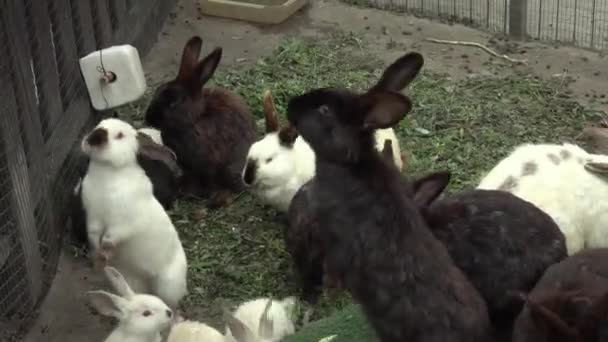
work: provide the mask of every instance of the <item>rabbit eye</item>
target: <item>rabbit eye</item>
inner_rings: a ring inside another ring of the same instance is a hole
[[[124,136],[125,135],[121,132],[119,132],[115,137],[115,139],[119,140],[123,138]]]
[[[321,114],[322,115],[326,116],[329,115],[330,111],[328,106],[324,104],[319,107],[318,110]]]
[[[269,159],[268,157],[265,161],[267,162],[265,163],[270,163],[273,159],[271,156]]]
[[[151,311],[147,310],[146,310],[141,314],[145,317],[147,317],[152,315]]]

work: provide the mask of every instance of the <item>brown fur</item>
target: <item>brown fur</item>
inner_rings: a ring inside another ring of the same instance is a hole
[[[522,176],[526,176],[535,174],[536,173],[538,169],[538,165],[534,162],[530,161],[531,162],[527,162],[523,165],[522,172]]]
[[[160,86],[157,91],[146,112],[146,120],[148,124],[161,130],[164,143],[175,152],[184,172],[181,190],[187,194],[210,197],[209,207],[217,207],[228,204],[231,192],[241,192],[244,188],[241,178],[247,152],[256,137],[255,123],[250,110],[242,97],[224,88],[204,88],[205,84],[212,76],[220,61],[222,52],[221,48],[216,48],[202,60],[198,61],[202,40],[195,35],[185,45],[178,74],[175,79]]]
[[[570,151],[564,149],[560,151],[560,157],[565,161],[569,159],[572,155]]]
[[[550,153],[547,156],[555,165],[559,165],[561,161],[559,157],[556,155],[552,153]]]
[[[589,342],[604,341],[607,336],[601,336],[600,324],[605,324],[608,319],[608,249],[604,248],[583,250],[548,268],[526,299],[526,305],[515,322],[513,342]]]
[[[505,180],[498,188],[498,190],[505,191],[509,191],[513,189],[517,186],[517,180],[512,176],[508,176]]]

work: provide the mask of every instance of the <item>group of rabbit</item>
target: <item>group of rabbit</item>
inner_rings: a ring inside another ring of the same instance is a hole
[[[223,312],[227,325],[225,336],[204,323],[187,321],[176,323],[174,311],[187,292],[187,259],[177,232],[166,212],[179,194],[208,198],[208,205],[215,208],[228,204],[233,194],[246,190],[289,217],[283,235],[298,277],[303,299],[313,305],[325,287],[347,290],[360,305],[381,342],[497,341],[530,342],[554,341],[593,342],[608,337],[602,328],[608,320],[608,201],[603,201],[608,171],[608,149],[597,148],[592,154],[573,144],[521,144],[486,175],[477,188],[441,197],[450,180],[450,171],[440,170],[412,179],[403,174],[406,162],[393,128],[412,110],[413,102],[401,92],[417,77],[425,61],[417,52],[406,53],[386,68],[378,81],[364,93],[338,88],[313,89],[287,101],[287,124],[281,126],[271,93],[265,92],[263,102],[267,134],[258,140],[254,118],[242,97],[226,89],[205,86],[220,62],[222,50],[217,48],[199,62],[202,39],[196,35],[186,43],[176,79],[159,86],[144,116],[149,128],[137,129],[116,117],[103,120],[82,140],[82,149],[89,159],[88,169],[75,191],[84,228],[78,235],[88,243],[98,269],[103,268],[120,296],[101,291],[89,292],[92,304],[103,314],[117,317],[120,322],[108,341],[161,341],[160,331],[171,325],[168,341],[278,341],[295,330],[292,318],[295,297],[288,297],[281,301],[262,298],[244,303],[235,313]],[[588,127],[582,134],[600,146],[608,141],[608,127]]]

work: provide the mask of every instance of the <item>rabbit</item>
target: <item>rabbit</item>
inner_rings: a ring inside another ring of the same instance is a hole
[[[270,298],[258,298],[244,303],[239,306],[233,314],[224,309],[224,318],[227,323],[226,336],[239,342],[256,342],[271,341],[276,342],[280,341],[285,337],[295,333],[295,327],[293,321],[293,317],[296,303],[294,297],[288,297],[281,300],[274,300]]]
[[[302,245],[318,240],[316,248],[320,256],[324,282],[348,291],[361,307],[380,340],[384,342],[420,341],[485,342],[494,341],[494,333],[483,298],[452,260],[443,244],[435,238],[412,199],[410,188],[395,166],[388,163],[376,148],[373,135],[374,130],[395,126],[412,109],[412,102],[408,97],[400,93],[418,74],[424,62],[423,56],[415,51],[401,56],[386,69],[378,82],[363,94],[339,88],[324,88],[311,90],[290,100],[287,107],[287,118],[316,154],[316,173],[310,182],[299,190],[289,208],[291,224],[287,231],[306,232],[306,228],[296,224],[314,223],[310,229],[299,238]],[[298,221],[304,215],[292,212],[301,197],[307,202],[307,219]],[[292,245],[288,244],[288,251],[292,254]]]
[[[171,149],[163,145],[160,139],[160,133],[154,129],[144,128],[138,130],[137,138],[139,145],[137,156],[137,160],[139,164],[144,170],[153,185],[153,192],[155,197],[167,211],[172,209],[177,198],[177,189],[182,172],[177,162],[176,156]],[[86,250],[87,238],[86,221],[82,198],[81,183],[89,163],[89,158],[84,154],[82,163],[86,165],[85,169],[80,172],[80,177],[74,189],[70,199],[71,204],[71,224],[74,240],[77,244],[83,246]],[[155,130],[158,134],[154,134]]]
[[[158,296],[172,308],[176,308],[180,300],[187,292],[186,283],[187,261],[179,236],[168,215],[153,194],[152,183],[136,160],[140,145],[136,130],[129,124],[119,119],[111,118],[102,120],[82,141],[82,150],[90,159],[88,169],[81,186],[83,206],[85,210],[88,239],[96,264],[106,264],[114,266],[125,276],[132,288],[138,292],[150,293]]]
[[[252,115],[245,101],[241,96],[222,88],[209,88],[203,87],[213,75],[222,57],[222,48],[216,48],[200,62],[198,60],[203,40],[197,36],[192,36],[184,47],[180,67],[176,78],[158,87],[145,113],[145,120],[147,124],[160,130],[163,142],[174,151],[184,172],[184,177],[180,188],[187,194],[202,197],[209,197],[208,207],[216,208],[226,205],[231,199],[230,193],[244,191],[244,186],[241,180],[241,171],[244,167],[247,151],[256,138],[256,126]]]
[[[193,321],[183,321],[173,325],[167,338],[167,342],[232,342],[232,340],[223,335],[217,330],[210,326],[204,323]]]
[[[608,173],[608,156],[588,153],[577,145],[566,143],[562,144],[521,144],[486,174],[477,187],[479,189],[506,191],[534,204],[551,216],[566,237],[568,256],[585,248],[600,247],[608,247],[608,184],[605,180]]]
[[[511,296],[508,292],[517,291],[526,292],[530,291],[547,268],[567,257],[565,238],[559,228],[550,216],[532,204],[510,193],[496,190],[466,190],[437,199],[449,182],[451,174],[445,170],[425,175],[413,182],[414,201],[419,207],[432,232],[446,247],[455,264],[460,268],[485,299],[494,326],[504,332],[510,332],[512,323],[522,307],[522,302]]]
[[[86,295],[90,303],[100,314],[118,319],[118,325],[104,341],[109,342],[162,342],[161,332],[169,327],[174,317],[173,312],[160,298],[152,295],[134,292],[119,271],[112,267],[106,266],[103,271],[119,295],[100,290],[88,291]]]
[[[549,267],[535,286],[527,295],[517,291],[513,293],[525,301],[524,309],[520,312],[514,324],[512,342],[592,342],[608,340],[608,332],[606,328],[606,321],[608,317],[608,248],[593,248],[580,251],[558,263]]]
[[[287,212],[290,203],[298,189],[313,177],[315,172],[315,155],[310,147],[298,134],[294,127],[290,125],[280,127],[274,102],[271,92],[267,90],[264,94],[263,103],[266,126],[266,135],[251,146],[248,152],[245,166],[242,172],[243,183],[262,201],[283,213]],[[393,141],[393,149],[392,156],[400,170],[403,165],[400,152],[399,142],[392,128],[376,130],[375,134],[378,150],[382,149],[385,140]]]

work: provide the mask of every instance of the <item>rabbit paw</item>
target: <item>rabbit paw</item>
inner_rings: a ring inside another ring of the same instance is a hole
[[[102,270],[106,266],[113,255],[115,247],[115,243],[103,237],[99,248],[96,253],[95,262],[95,269]]]

